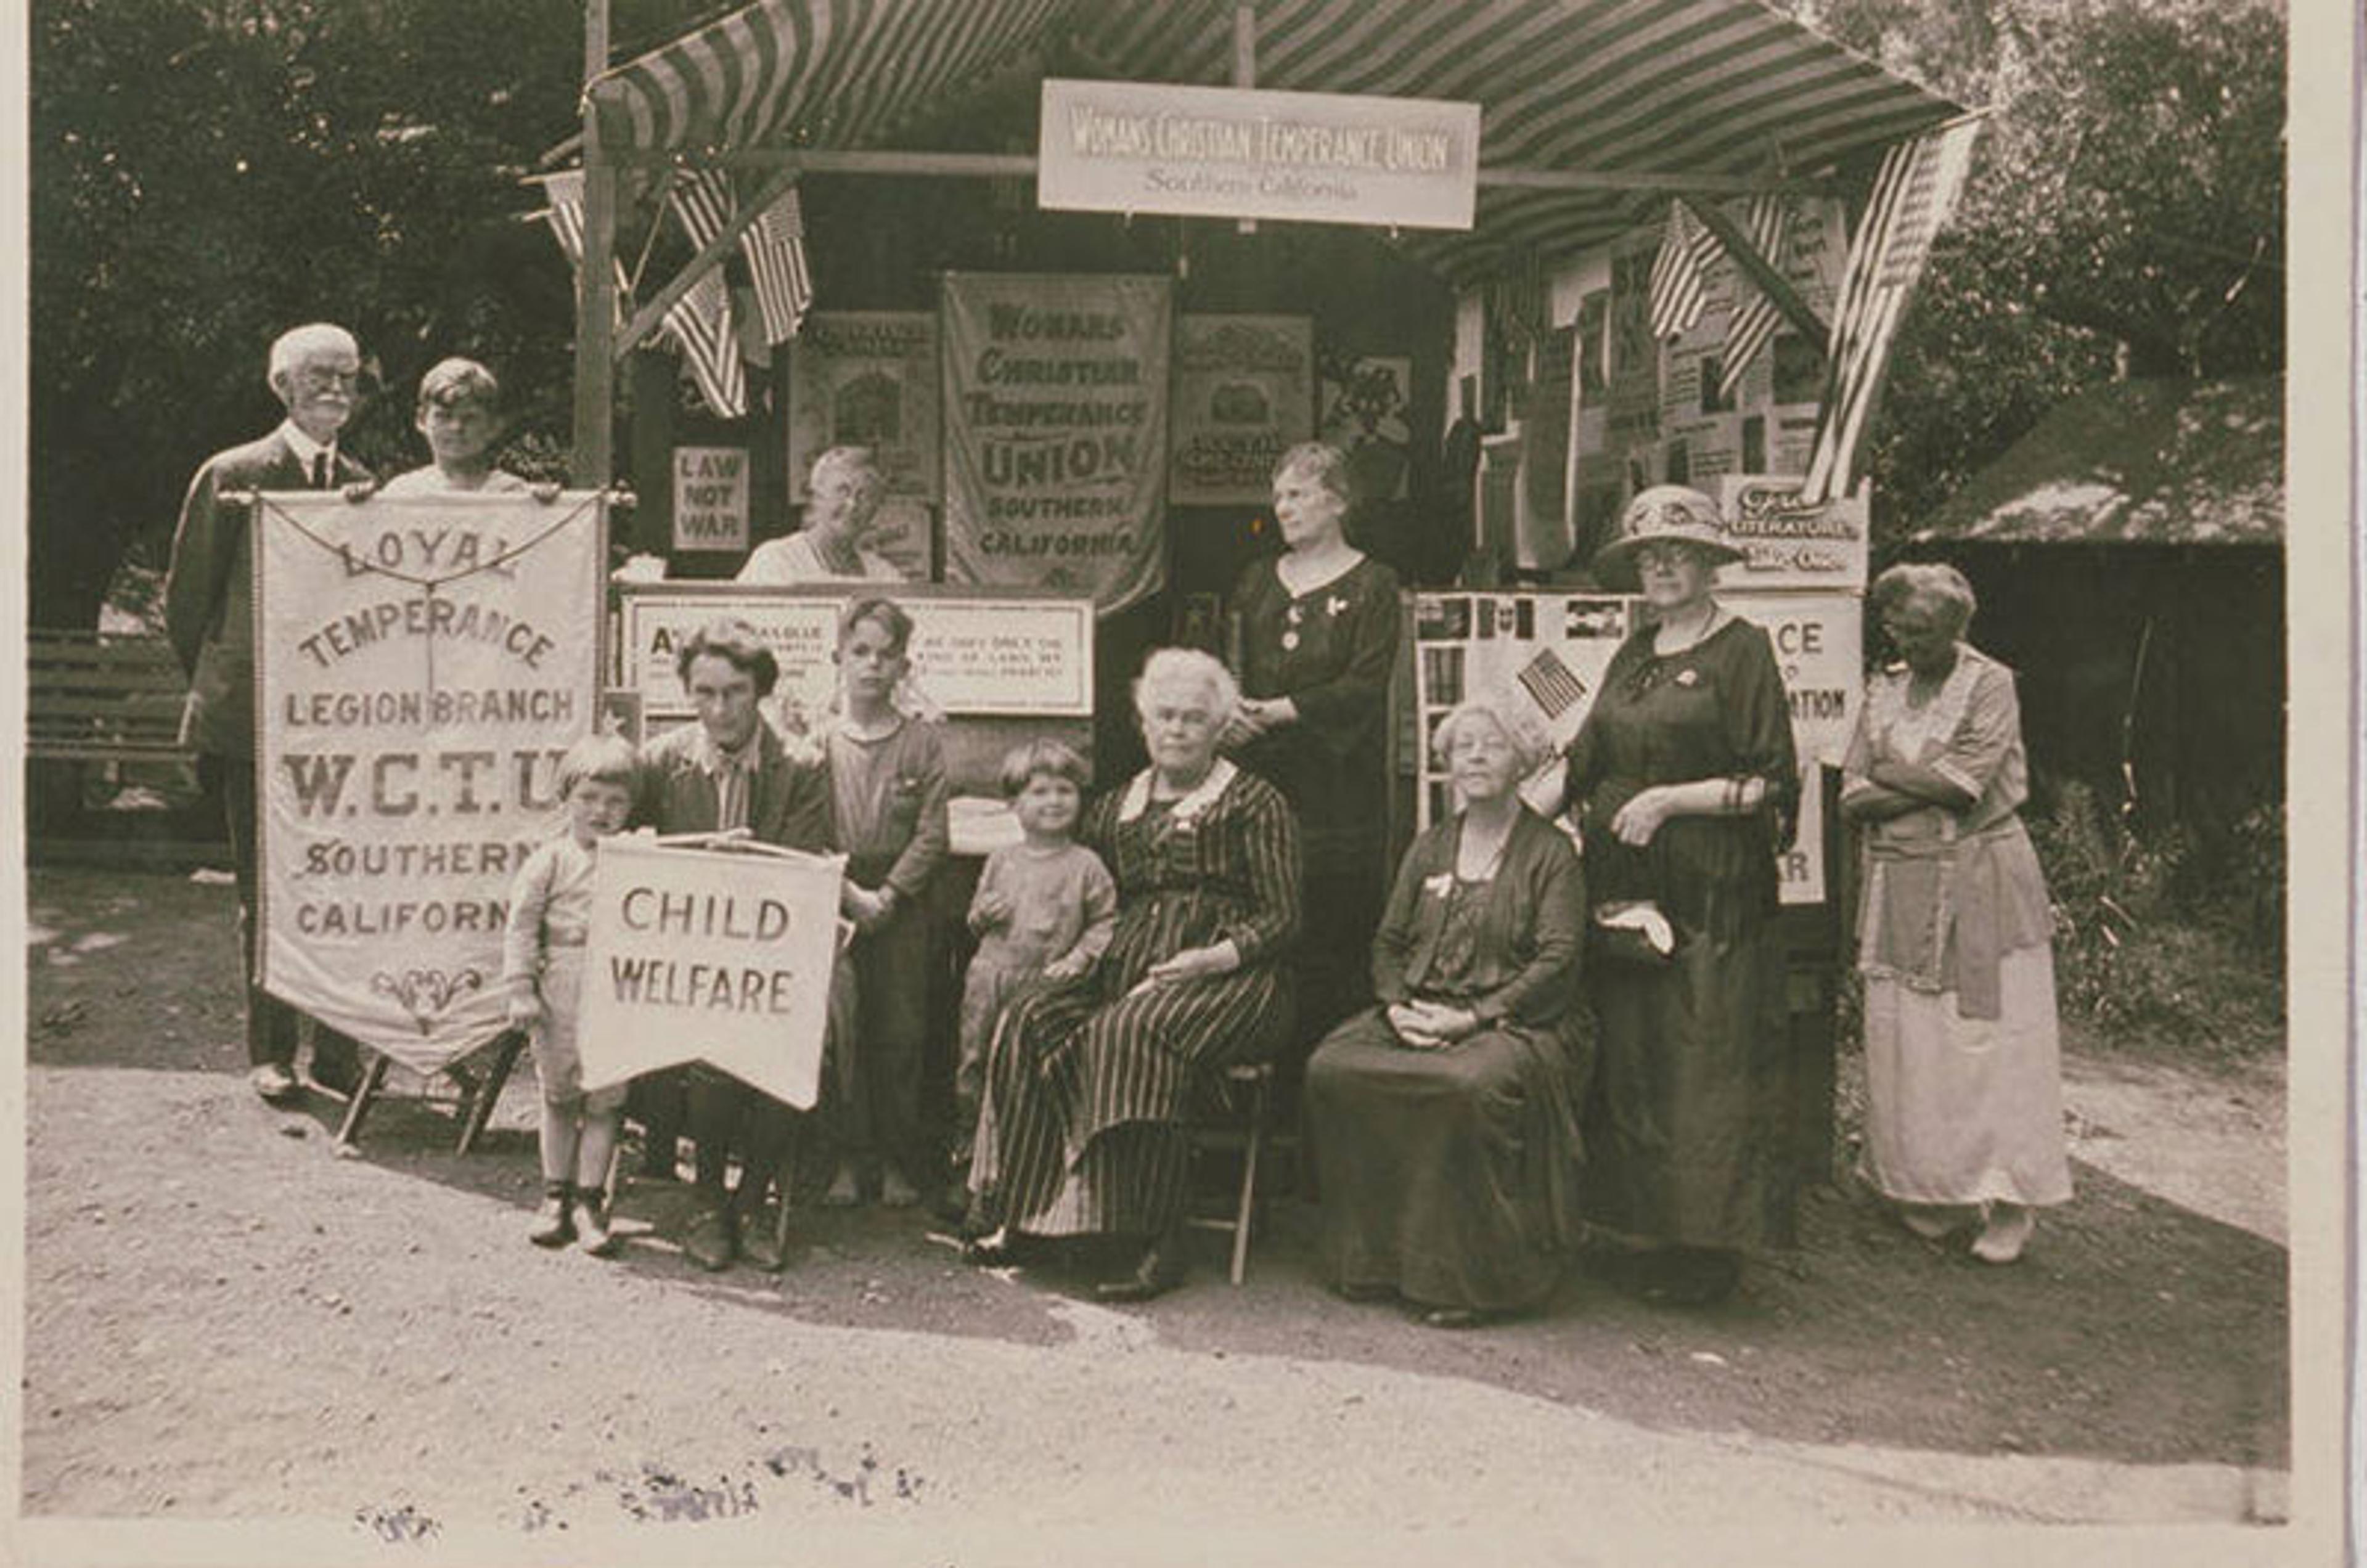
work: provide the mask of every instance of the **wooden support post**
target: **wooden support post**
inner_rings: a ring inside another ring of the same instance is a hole
[[[587,0],[585,16],[583,131],[584,212],[584,258],[578,276],[572,441],[572,480],[578,489],[606,489],[613,480],[612,429],[614,402],[613,349],[616,301],[613,266],[616,230],[616,177],[605,152],[589,88],[608,64],[608,0]]]
[[[465,1115],[456,1153],[464,1156],[469,1154],[486,1125],[527,1038],[522,1031],[511,1029],[499,1037],[488,1072],[474,1091]]]
[[[1233,11],[1233,86],[1251,90],[1256,86],[1256,20],[1254,5],[1244,3],[1235,5]],[[1237,231],[1245,235],[1256,232],[1258,224],[1254,219],[1237,220]]]
[[[368,1111],[383,1083],[391,1064],[388,1056],[375,1051],[368,1051],[370,1062],[363,1079],[349,1101],[335,1142],[341,1147],[353,1147]]]

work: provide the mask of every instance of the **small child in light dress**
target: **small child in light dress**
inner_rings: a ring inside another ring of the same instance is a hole
[[[572,746],[559,762],[558,784],[565,804],[568,830],[534,850],[519,871],[511,887],[504,952],[504,978],[512,1026],[527,1029],[541,1095],[540,1156],[545,1195],[527,1235],[538,1246],[559,1247],[572,1239],[595,1256],[608,1256],[616,1245],[605,1214],[604,1191],[627,1089],[622,1084],[587,1093],[582,1087],[577,1026],[596,844],[624,828],[632,804],[637,756],[629,743],[616,735],[594,735]]]
[[[981,942],[968,969],[960,1017],[960,1043],[955,1086],[958,1116],[957,1159],[965,1161],[978,1136],[987,1050],[1005,1003],[1022,986],[1037,979],[1061,983],[1084,976],[1109,946],[1115,929],[1117,897],[1114,879],[1097,854],[1072,838],[1089,771],[1077,750],[1056,739],[1038,739],[1014,748],[1003,760],[999,780],[1025,836],[1022,841],[994,850],[986,861],[967,919]]]

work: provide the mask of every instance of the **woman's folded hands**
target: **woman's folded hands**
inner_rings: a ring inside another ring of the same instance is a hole
[[[1474,1011],[1450,1003],[1416,999],[1392,1004],[1387,1009],[1388,1021],[1402,1043],[1413,1049],[1433,1050],[1454,1045],[1478,1030],[1479,1021]]]

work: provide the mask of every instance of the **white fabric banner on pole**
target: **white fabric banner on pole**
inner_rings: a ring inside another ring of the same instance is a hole
[[[300,1010],[417,1071],[435,1072],[506,1026],[499,977],[508,887],[525,856],[560,823],[555,762],[596,720],[606,506],[599,494],[448,494],[353,502],[332,491],[262,494],[255,509],[260,965],[265,987]]]
[[[598,848],[578,1032],[584,1086],[594,1089],[684,1062],[701,1058],[790,1106],[809,1110],[818,1101],[843,863],[842,857],[671,846],[639,834],[605,839]]]

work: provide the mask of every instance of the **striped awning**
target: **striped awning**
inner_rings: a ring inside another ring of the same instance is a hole
[[[1961,112],[1755,0],[1257,0],[1256,80],[1260,88],[1465,100],[1482,105],[1481,166],[1682,176],[1811,176]],[[887,146],[917,120],[957,111],[966,91],[1054,56],[1066,74],[1219,86],[1232,80],[1234,5],[1229,0],[763,0],[610,72],[592,87],[604,141],[643,151],[712,152],[788,143],[836,150]],[[1474,232],[1408,235],[1407,245],[1454,277],[1485,270],[1505,251],[1557,255],[1610,240],[1645,216],[1658,198],[1625,189],[1568,190],[1483,185]]]

